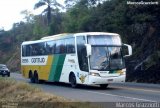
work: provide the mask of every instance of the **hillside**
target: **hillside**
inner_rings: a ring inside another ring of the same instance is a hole
[[[132,45],[133,49],[133,56],[126,59],[126,63],[127,69],[127,81],[145,82],[156,83],[160,83],[159,76],[160,78],[160,35],[159,37],[160,31],[160,6],[155,4],[153,5],[131,5],[127,4],[127,0],[111,0],[102,2],[102,3],[97,0],[76,0],[78,1],[70,0],[66,0],[66,7],[67,11],[62,13],[57,10],[53,11],[51,16],[50,23],[46,13],[46,15],[30,16],[32,15],[24,14],[28,19],[27,22],[21,22],[14,24],[12,29],[10,31],[6,31],[0,30],[0,54],[1,56],[0,63],[5,63],[9,66],[12,71],[20,71],[20,45],[23,41],[39,39],[44,36],[67,32],[83,32],[98,31],[119,33],[121,35],[123,42]],[[68,5],[73,4],[75,5]],[[133,0],[131,1],[137,1]]]

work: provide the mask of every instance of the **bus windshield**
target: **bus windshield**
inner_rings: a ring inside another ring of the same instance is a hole
[[[92,46],[92,55],[90,57],[90,65],[92,70],[98,70],[103,71],[112,70],[123,69],[124,67],[124,63],[121,51],[121,47],[101,46]]]
[[[98,70],[103,71],[114,70],[121,69],[125,68],[125,66],[122,53],[121,46],[121,42],[119,36],[107,36],[101,35],[103,36],[88,36],[88,43],[91,44],[92,48],[92,53],[89,59],[90,63],[90,66],[91,70]]]

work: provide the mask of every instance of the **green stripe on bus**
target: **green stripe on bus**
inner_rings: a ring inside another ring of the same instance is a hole
[[[51,69],[51,71],[49,77],[49,81],[59,81],[62,71],[63,65],[64,65],[64,61],[66,56],[66,54],[62,54],[58,55],[55,55],[53,58]]]
[[[63,55],[59,55],[58,60],[57,66],[56,67],[56,71],[54,77],[54,81],[59,81],[60,80],[61,72],[62,74],[62,69],[64,65],[64,61],[66,56],[66,54],[61,54]]]

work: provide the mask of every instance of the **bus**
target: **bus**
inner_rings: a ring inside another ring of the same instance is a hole
[[[98,85],[102,88],[106,88],[109,84],[114,83],[121,83],[125,82],[126,74],[126,70],[124,58],[128,56],[132,55],[132,48],[129,44],[122,44],[120,35],[115,33],[95,32],[87,32],[83,33],[67,33],[44,37],[39,40],[22,42],[21,47],[21,70],[22,74],[25,78],[29,78],[32,83],[40,83],[44,81],[55,82],[59,82],[70,83],[72,87],[76,87],[78,84],[91,85]],[[122,50],[124,45],[125,47],[126,45],[127,53],[125,56]]]

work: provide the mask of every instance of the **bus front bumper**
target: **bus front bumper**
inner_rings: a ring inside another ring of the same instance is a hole
[[[102,77],[94,76],[90,75],[89,78],[89,82],[88,83],[89,85],[100,84],[104,84],[117,83],[124,83],[125,81],[126,75],[122,75],[114,77]]]

